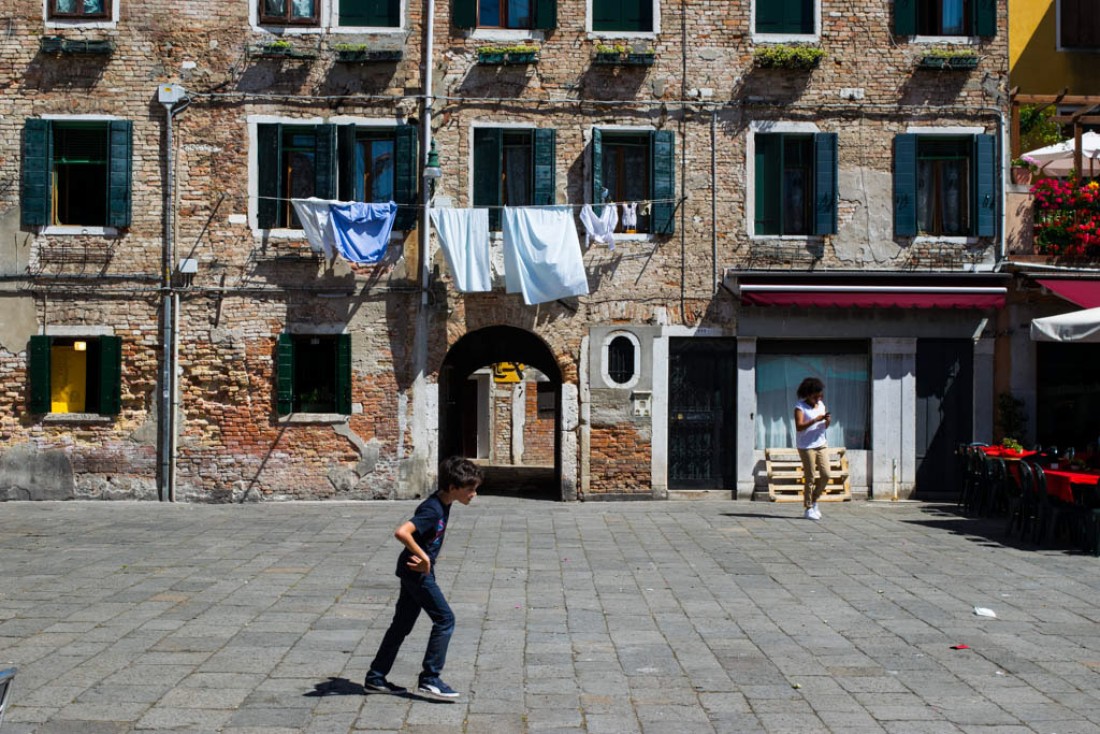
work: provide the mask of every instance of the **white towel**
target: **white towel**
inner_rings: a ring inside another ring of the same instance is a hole
[[[610,250],[615,250],[614,232],[618,222],[618,211],[616,206],[604,206],[602,215],[597,215],[590,204],[585,204],[580,211],[580,219],[586,230],[586,239],[601,244],[607,244]]]
[[[330,218],[331,206],[342,202],[321,199],[313,197],[306,199],[291,199],[292,203],[311,247],[314,252],[323,253],[326,259],[333,260],[336,254],[336,246],[335,235],[331,227]]]
[[[588,294],[588,284],[571,207],[567,206],[520,208],[504,206],[502,222],[507,286],[509,292],[522,291],[526,305],[533,305],[572,296]]]
[[[433,208],[428,212],[439,236],[441,245],[456,288],[461,292],[483,292],[492,290],[489,260],[489,233],[488,210],[484,208]]]

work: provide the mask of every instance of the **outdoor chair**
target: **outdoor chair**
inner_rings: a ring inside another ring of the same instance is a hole
[[[1068,504],[1050,495],[1047,490],[1045,472],[1040,464],[1036,463],[1032,465],[1037,489],[1038,509],[1038,520],[1035,538],[1036,544],[1043,544],[1048,534],[1052,540],[1057,538],[1059,529],[1067,528],[1070,534],[1071,542],[1078,543],[1081,535],[1081,513],[1078,507],[1072,504]]]
[[[1034,501],[1033,479],[1030,467],[1026,462],[1019,461],[1014,469],[1010,471],[1005,486],[1005,508],[1008,519],[1005,530],[1005,537],[1011,536],[1014,531],[1023,534],[1025,526],[1030,518],[1028,514]]]
[[[14,667],[0,671],[0,726],[2,726],[4,717],[10,698],[17,669]]]
[[[1100,556],[1100,481],[1094,486],[1082,486],[1079,491],[1075,491],[1075,501],[1079,506],[1080,518],[1082,529],[1082,546],[1083,550],[1095,556]]]
[[[988,461],[986,456],[979,446],[971,445],[968,451],[968,480],[965,488],[966,498],[964,504],[964,511],[970,515],[980,515],[984,510],[985,499],[988,492],[989,477],[988,472]]]

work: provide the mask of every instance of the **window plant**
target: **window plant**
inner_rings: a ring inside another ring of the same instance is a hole
[[[967,48],[955,49],[948,48],[946,49],[933,49],[925,53],[918,62],[919,68],[934,69],[963,70],[976,68],[979,60],[978,55],[972,50]]]
[[[823,50],[814,46],[777,44],[758,47],[754,53],[754,65],[761,68],[811,69],[817,66],[825,54]]]
[[[538,47],[533,45],[519,44],[507,46],[484,46],[478,48],[478,63],[486,65],[515,64],[529,64],[538,62]]]
[[[630,46],[623,44],[597,44],[595,48],[595,63],[599,64],[628,65],[652,65],[655,59],[655,49],[644,45]]]

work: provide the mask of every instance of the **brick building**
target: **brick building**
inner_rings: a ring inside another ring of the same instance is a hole
[[[492,443],[504,419],[478,422],[493,407],[477,376],[494,363],[523,362],[542,376],[516,392],[524,438],[561,499],[664,498],[695,489],[748,498],[759,488],[763,449],[788,444],[793,386],[809,371],[824,376],[836,424],[829,441],[848,447],[856,493],[913,492],[943,487],[942,461],[956,441],[992,435],[992,349],[987,319],[1004,303],[1002,219],[1007,52],[1005,2],[890,0],[662,4],[659,0],[542,0],[530,3],[268,0],[184,4],[119,0],[16,0],[8,6],[0,112],[0,487],[8,498],[155,498],[197,501],[412,497],[431,487],[437,456]],[[459,293],[426,221],[425,201],[437,207],[489,207],[493,257],[499,256],[501,206],[639,203],[636,230],[584,249],[589,295],[528,306],[496,275],[492,293]],[[400,204],[392,240],[380,262],[366,266],[312,251],[288,200],[310,197]]]

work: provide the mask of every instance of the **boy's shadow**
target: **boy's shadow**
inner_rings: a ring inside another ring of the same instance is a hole
[[[353,695],[358,696],[368,695],[373,696],[390,696],[439,704],[454,703],[454,701],[440,700],[419,695],[410,689],[402,693],[387,693],[383,692],[367,691],[362,684],[353,682],[345,678],[335,677],[330,677],[326,682],[314,684],[314,689],[302,695],[306,697],[343,696]]]

